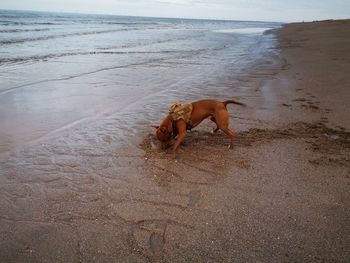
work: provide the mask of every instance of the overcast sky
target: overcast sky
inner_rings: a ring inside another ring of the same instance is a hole
[[[346,18],[350,18],[350,0],[245,0],[0,0],[0,9],[11,9],[28,10],[85,13],[126,15],[141,16],[170,17],[195,18],[221,19],[244,20],[277,21],[285,22],[296,21],[305,21]]]

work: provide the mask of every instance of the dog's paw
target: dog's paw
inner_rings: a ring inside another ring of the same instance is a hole
[[[172,152],[174,151],[169,151],[168,153],[167,151],[167,156],[171,159],[176,159],[176,153]]]
[[[218,130],[219,129],[213,129],[213,131],[212,129],[210,133],[213,134],[211,135],[217,134]]]

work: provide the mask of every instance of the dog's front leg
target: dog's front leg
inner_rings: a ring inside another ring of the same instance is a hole
[[[186,123],[185,121],[181,119],[182,120],[177,121],[178,136],[174,142],[172,152],[173,157],[177,156],[176,155],[176,150],[179,146],[181,143],[185,138],[187,134],[186,129]]]

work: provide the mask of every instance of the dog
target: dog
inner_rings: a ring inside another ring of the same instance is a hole
[[[228,104],[235,104],[243,106],[247,106],[245,104],[234,100],[227,100],[223,102],[209,99],[201,100],[190,103],[191,110],[190,115],[190,121],[186,122],[185,118],[175,119],[171,111],[168,116],[162,121],[160,125],[152,125],[152,127],[156,128],[156,134],[157,138],[161,143],[161,149],[165,149],[172,146],[172,155],[176,156],[176,151],[179,146],[184,140],[188,131],[200,124],[204,119],[208,118],[216,124],[216,128],[212,131],[215,133],[220,129],[231,139],[229,148],[233,148],[233,140],[236,134],[228,128],[229,121],[228,119],[229,115],[226,106]],[[172,107],[177,106],[175,103]]]

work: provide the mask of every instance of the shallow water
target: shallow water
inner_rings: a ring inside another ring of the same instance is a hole
[[[122,130],[132,127],[131,136],[136,135],[135,130],[144,130],[144,126],[152,122],[159,122],[164,115],[169,104],[177,100],[188,101],[206,97],[223,99],[222,91],[234,85],[235,78],[275,44],[272,36],[262,34],[262,28],[268,29],[278,27],[278,23],[168,19],[88,15],[61,14],[29,12],[1,11],[0,40],[1,44],[0,63],[1,84],[0,89],[0,153],[22,148],[26,144],[59,132],[82,122],[91,123],[103,116],[123,116],[124,121],[116,124]],[[135,122],[140,122],[142,126],[135,126]]]

